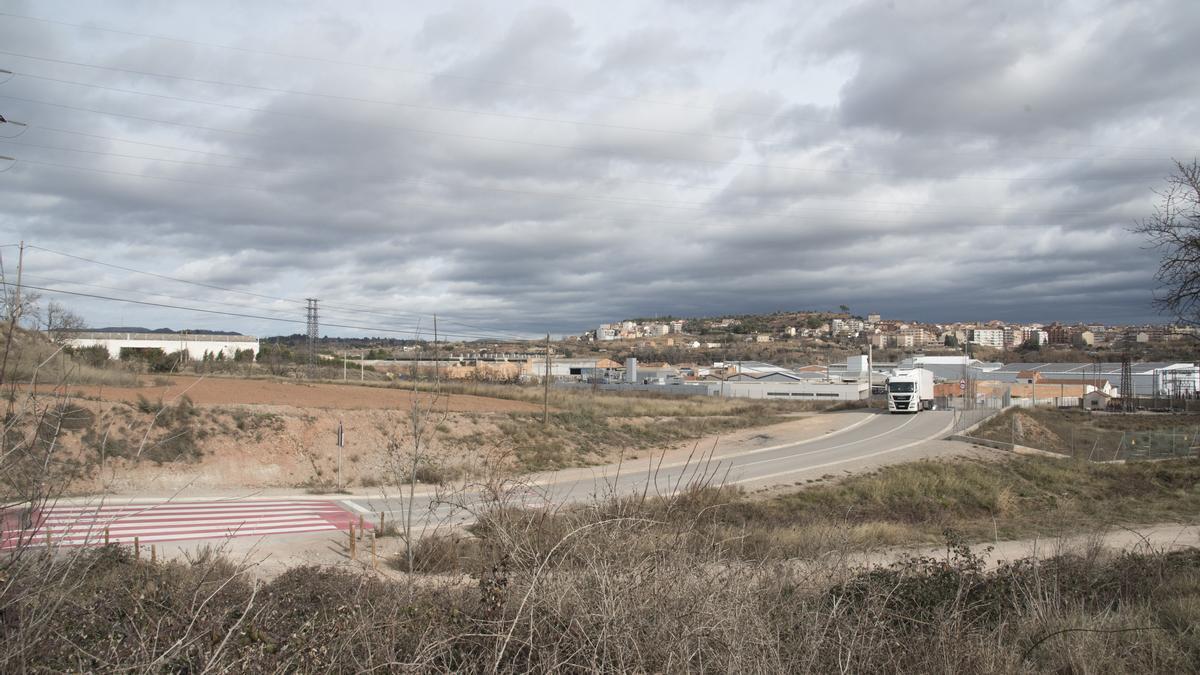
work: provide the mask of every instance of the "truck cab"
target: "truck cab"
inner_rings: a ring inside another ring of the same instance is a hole
[[[933,372],[923,369],[899,371],[888,377],[886,382],[888,409],[889,413],[914,413],[924,410],[930,410],[934,408],[933,391]]]

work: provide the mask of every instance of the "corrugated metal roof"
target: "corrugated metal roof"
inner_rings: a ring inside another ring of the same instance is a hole
[[[1095,373],[1098,368],[1101,375],[1114,375],[1120,377],[1122,364],[1118,362],[1085,363],[1079,362],[1051,363],[1020,362],[1005,364],[995,372],[1000,373],[1018,373],[1022,371],[1036,371],[1043,374],[1055,374],[1078,373],[1086,374]],[[1134,374],[1147,374],[1157,370],[1162,370],[1176,368],[1193,368],[1192,364],[1177,362],[1137,362],[1131,364],[1131,369]]]

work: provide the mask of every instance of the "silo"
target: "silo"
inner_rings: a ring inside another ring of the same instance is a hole
[[[634,357],[626,358],[625,367],[625,379],[627,383],[635,384],[638,383],[637,359]]]

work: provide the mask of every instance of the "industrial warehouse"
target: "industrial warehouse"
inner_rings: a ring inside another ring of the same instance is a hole
[[[1123,386],[1127,396],[1142,399],[1194,399],[1200,391],[1200,369],[1193,363],[1146,362],[1129,364],[1127,373],[1120,362],[1072,363],[986,363],[964,356],[912,357],[897,363],[868,363],[867,355],[852,357],[843,363],[790,369],[761,362],[718,362],[706,367],[662,364],[640,364],[632,358],[618,368],[610,360],[601,367],[574,365],[563,369],[551,368],[551,378],[559,386],[588,386],[617,391],[638,390],[663,393],[761,399],[776,398],[839,401],[868,399],[873,390],[879,394],[885,379],[897,372],[925,369],[939,385],[937,395],[939,399],[960,398],[968,391],[977,398],[1001,400],[1018,405],[1084,405],[1084,398],[1091,396],[1089,407],[1104,407],[1094,402],[1121,397]],[[529,372],[545,372],[543,360],[530,364]]]
[[[259,352],[260,341],[257,337],[226,334],[204,334],[160,331],[156,332],[148,331],[139,332],[123,331],[82,331],[71,333],[66,344],[76,349],[100,347],[106,350],[110,359],[130,358],[138,353],[158,350],[164,353],[184,352],[188,359],[202,360],[206,357],[232,359],[249,351],[249,360],[255,360]]]

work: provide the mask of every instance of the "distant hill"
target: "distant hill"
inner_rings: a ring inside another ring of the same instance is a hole
[[[854,312],[808,310],[783,311],[759,314],[738,314],[703,317],[684,318],[684,333],[696,335],[715,333],[749,334],[754,333],[777,333],[788,327],[803,328],[815,328],[834,318],[848,319],[854,316]],[[650,322],[662,322],[666,319],[659,319]]]
[[[90,328],[86,331],[99,332],[151,333],[185,333],[197,335],[208,335],[239,336],[243,334],[231,331],[218,331],[206,329],[189,329],[177,330],[168,328],[148,329],[143,327],[123,326],[118,326],[114,327]]]

